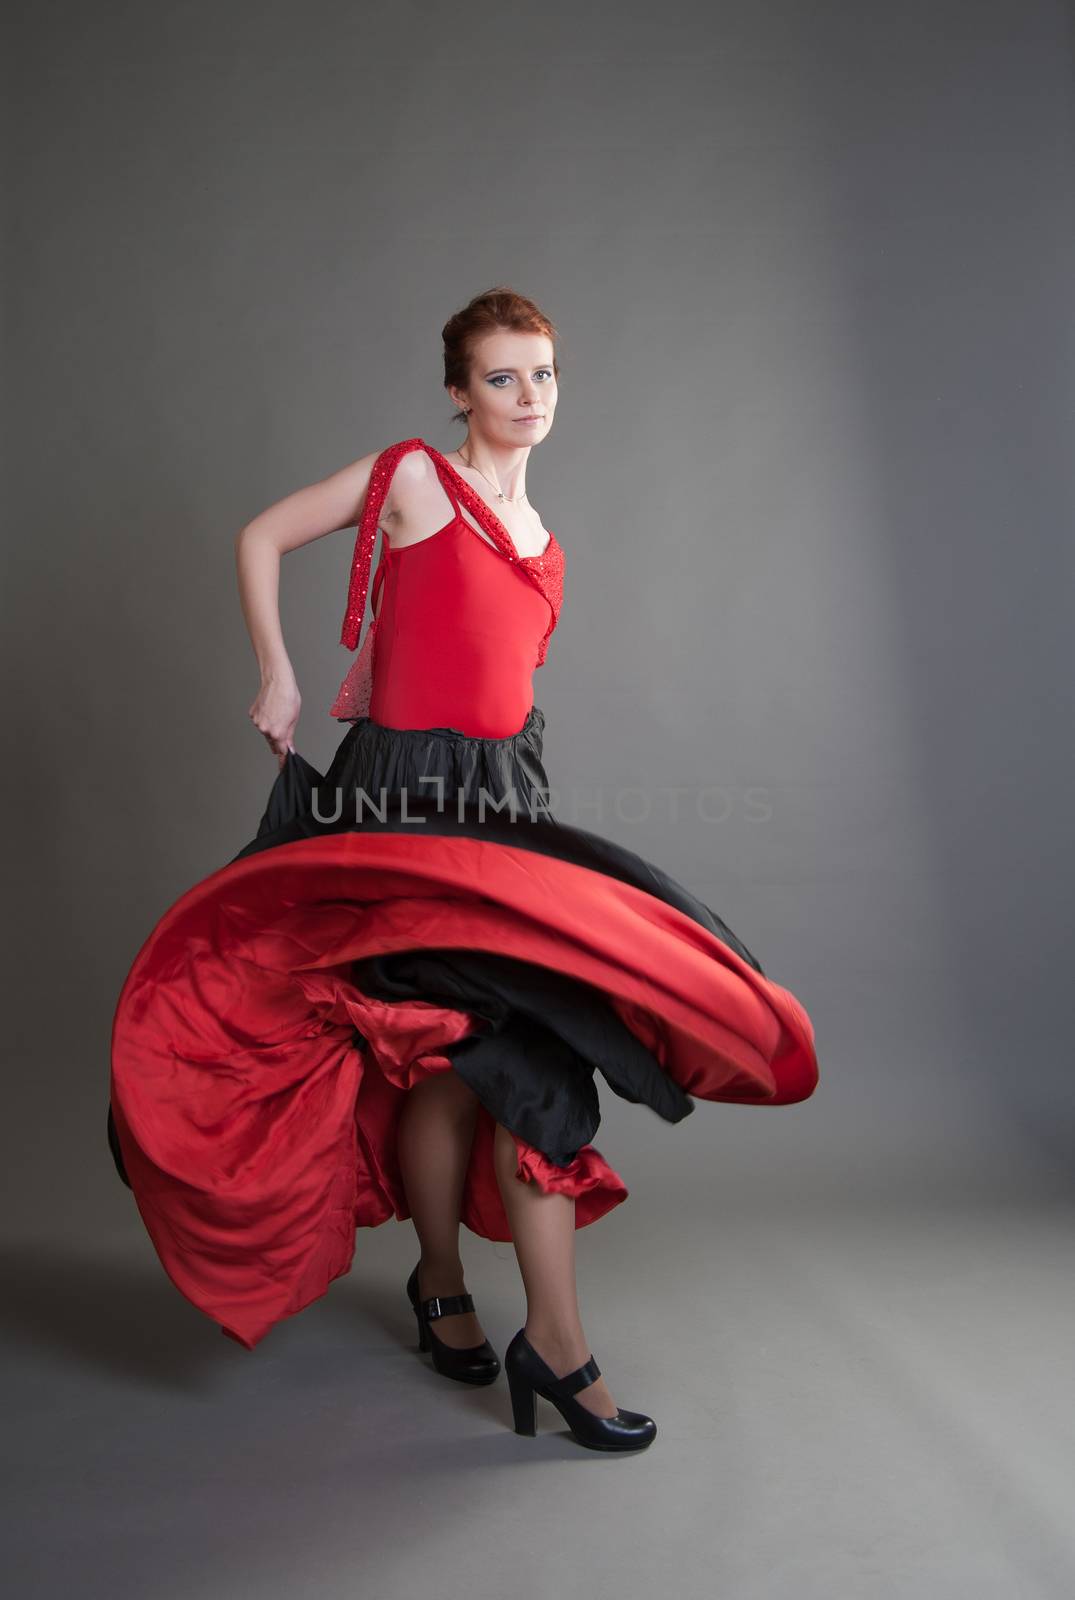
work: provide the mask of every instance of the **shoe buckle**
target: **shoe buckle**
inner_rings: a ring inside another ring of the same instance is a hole
[[[424,1309],[426,1320],[434,1320],[438,1318],[442,1315],[440,1307],[440,1296],[432,1297],[426,1301]]]

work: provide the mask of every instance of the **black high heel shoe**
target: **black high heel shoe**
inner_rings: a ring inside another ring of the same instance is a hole
[[[589,1448],[612,1451],[642,1449],[651,1443],[657,1432],[655,1421],[647,1415],[619,1408],[611,1418],[599,1417],[571,1397],[602,1375],[593,1356],[572,1372],[558,1378],[526,1338],[524,1329],[514,1335],[505,1353],[504,1363],[510,1390],[515,1432],[530,1436],[536,1435],[536,1395],[540,1394],[555,1405],[578,1441]]]
[[[417,1263],[406,1284],[406,1291],[417,1318],[419,1350],[431,1351],[434,1368],[442,1375],[472,1384],[484,1385],[493,1382],[500,1371],[500,1361],[493,1347],[486,1338],[480,1345],[463,1348],[452,1347],[437,1337],[428,1324],[441,1316],[476,1310],[471,1294],[434,1296],[421,1301],[418,1296],[418,1267]]]

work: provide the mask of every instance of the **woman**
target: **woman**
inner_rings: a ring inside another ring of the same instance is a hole
[[[414,437],[372,454],[266,509],[238,535],[237,560],[242,606],[262,677],[249,714],[280,768],[255,840],[170,908],[139,953],[116,1006],[109,1140],[166,1269],[183,1293],[248,1348],[350,1268],[357,1228],[410,1217],[422,1252],[407,1286],[422,1348],[446,1377],[486,1384],[500,1371],[464,1283],[458,1227],[515,1243],[528,1312],[504,1356],[517,1432],[534,1433],[536,1394],[553,1401],[582,1444],[609,1451],[645,1448],[657,1432],[650,1416],[618,1407],[582,1330],[575,1283],[574,1233],[624,1200],[628,1190],[590,1141],[599,1121],[595,1066],[615,1092],[676,1122],[701,1098],[759,1104],[800,1102],[818,1082],[811,1022],[796,998],[771,980],[727,926],[682,886],[629,850],[556,820],[541,756],[544,719],[531,685],[561,611],[565,556],[525,494],[528,453],[552,428],[559,372],[552,325],[532,302],[504,288],[477,297],[443,328],[445,385],[468,432],[448,455]],[[358,647],[375,534],[383,532],[369,633],[330,710],[350,725],[324,778],[294,748],[301,698],[282,636],[277,602],[280,554],[358,522],[342,642]]]

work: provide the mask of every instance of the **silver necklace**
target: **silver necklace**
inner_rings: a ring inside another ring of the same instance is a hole
[[[460,458],[469,467],[478,472],[495,491],[500,502],[508,504],[517,504],[527,500],[526,494],[512,498],[506,496],[497,484],[485,474],[483,470],[477,467],[475,463],[462,456],[462,450],[459,451]]]

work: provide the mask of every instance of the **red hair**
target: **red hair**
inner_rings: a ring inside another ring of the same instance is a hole
[[[558,380],[560,371],[555,352],[556,329],[550,320],[533,301],[503,286],[497,286],[475,297],[463,308],[452,316],[442,330],[444,350],[444,385],[465,388],[469,385],[472,348],[479,339],[499,329],[542,334],[554,342],[553,371]],[[453,420],[465,418],[464,411],[455,411]]]

